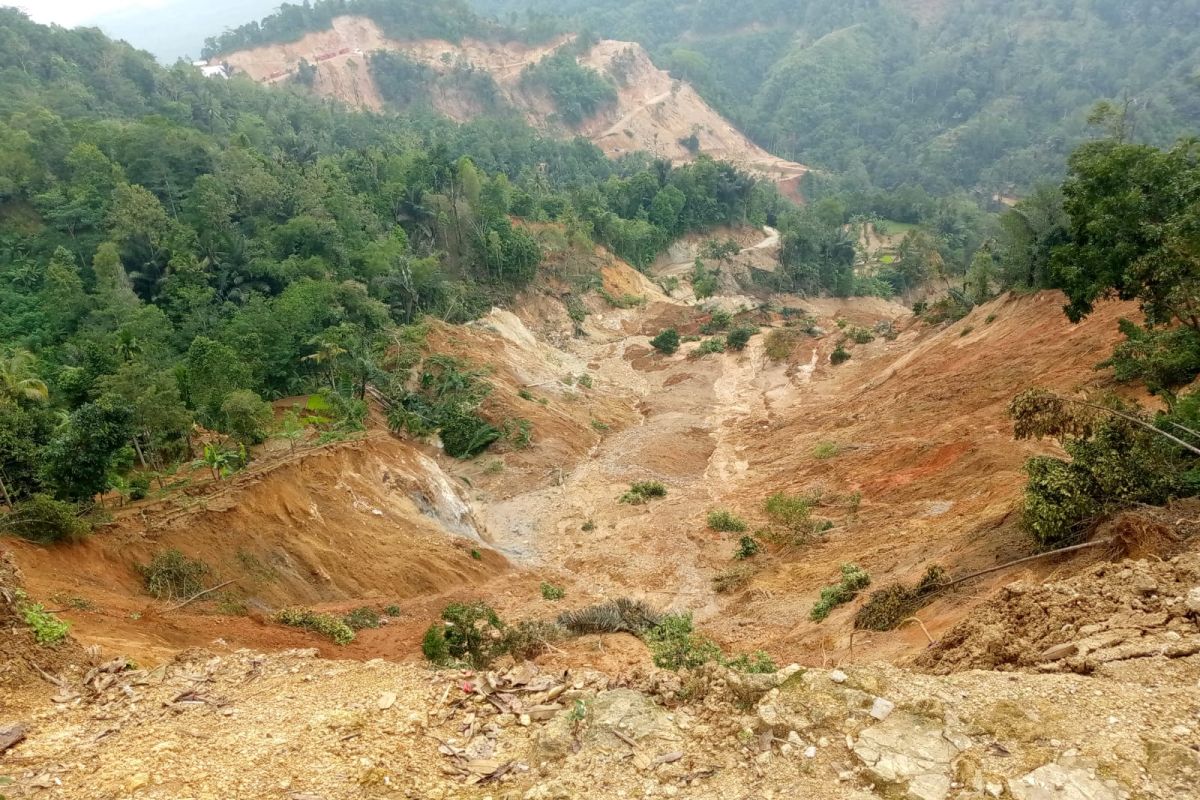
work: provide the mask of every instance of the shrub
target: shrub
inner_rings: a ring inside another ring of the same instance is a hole
[[[790,356],[798,339],[797,331],[780,328],[771,330],[767,335],[764,346],[767,357],[773,361],[783,361]]]
[[[505,420],[502,432],[504,437],[514,449],[526,449],[531,445],[533,428],[531,420],[523,418]]]
[[[143,474],[139,474],[131,478],[129,485],[130,490],[129,494],[130,500],[141,500],[146,498],[149,492],[151,485],[151,480],[149,476]]]
[[[869,574],[856,565],[851,563],[842,565],[840,582],[822,589],[818,600],[810,612],[810,619],[818,622],[827,618],[834,608],[850,601],[864,588],[870,584]]]
[[[393,604],[385,607],[385,613],[390,617],[398,617],[401,613],[401,608],[397,605]]]
[[[17,503],[10,514],[0,517],[0,526],[29,541],[41,544],[78,541],[89,532],[90,526],[78,516],[78,509],[74,504],[58,501],[46,494],[36,494],[27,500]]]
[[[438,665],[447,665],[450,661],[449,647],[445,637],[445,625],[433,622],[422,637],[421,650],[427,660]]]
[[[830,363],[834,365],[838,365],[850,360],[851,356],[850,352],[845,349],[843,345],[839,344],[835,348],[830,355]]]
[[[586,520],[581,527],[582,532],[593,532],[596,528],[596,523],[592,520]]]
[[[744,587],[752,578],[756,571],[750,564],[738,564],[717,574],[712,580],[713,590],[720,594],[730,593]]]
[[[739,540],[738,548],[733,558],[743,560],[751,558],[760,552],[761,546],[756,538],[749,536],[742,536]]]
[[[577,385],[586,389],[590,389],[593,388],[593,378],[587,373],[579,375],[576,381]]]
[[[763,651],[757,651],[751,655],[741,654],[731,659],[723,661],[724,666],[741,672],[755,674],[771,674],[777,671],[778,667],[772,659]]]
[[[934,565],[928,568],[916,586],[912,587],[897,583],[872,593],[867,602],[855,615],[854,626],[857,629],[884,631],[892,630],[905,619],[912,616],[940,587],[945,581],[945,572],[940,566]]]
[[[599,420],[593,419],[591,421],[591,427],[596,431],[602,433],[609,430],[611,426]]]
[[[351,627],[334,615],[314,611],[311,609],[294,607],[283,609],[276,614],[274,620],[282,624],[303,629],[323,635],[339,645],[346,645],[354,640],[355,634]]]
[[[541,595],[545,600],[556,601],[565,598],[565,590],[560,587],[554,585],[547,582],[542,582],[540,589]]]
[[[650,341],[651,346],[665,355],[672,355],[679,349],[680,341],[679,333],[673,328],[668,328],[660,333]]]
[[[486,668],[503,650],[502,638],[506,628],[493,608],[482,602],[468,603],[452,603],[444,609],[441,616],[445,624],[440,628],[449,658],[464,661],[476,670]]]
[[[42,604],[24,602],[19,605],[18,609],[22,618],[32,631],[38,644],[50,646],[57,644],[66,638],[69,633],[70,625],[49,612]]]
[[[446,453],[453,457],[463,459],[472,457],[487,449],[490,445],[502,437],[502,432],[475,413],[458,410],[447,414],[443,417],[439,435]]]
[[[175,600],[190,598],[204,589],[203,580],[212,570],[201,560],[188,558],[179,549],[171,549],[157,553],[148,565],[139,565],[138,569],[142,576],[148,592],[158,599]]]
[[[558,625],[575,635],[624,632],[636,635],[640,635],[659,624],[662,619],[661,614],[643,602],[624,598],[619,598],[615,600],[563,613],[557,619]]]
[[[719,532],[744,532],[747,528],[745,521],[728,511],[723,509],[710,512],[707,517],[707,524],[710,529]]]
[[[222,431],[228,434],[242,444],[249,445],[261,443],[265,438],[273,418],[272,408],[255,393],[248,390],[240,390],[230,393],[221,404],[221,415],[223,422]]]
[[[547,651],[552,643],[566,638],[567,632],[560,626],[552,622],[534,620],[522,622],[505,630],[499,649],[519,660],[533,659]]]
[[[728,312],[721,309],[717,309],[712,312],[710,319],[699,327],[702,334],[711,335],[728,329],[732,321],[732,315]]]
[[[691,612],[664,615],[658,624],[646,632],[645,639],[652,655],[654,664],[659,668],[675,670],[696,668],[706,663],[721,660],[722,656],[720,649],[713,640],[695,632]]]
[[[360,607],[349,612],[343,618],[343,622],[350,628],[355,631],[366,629],[374,629],[380,627],[380,614],[374,610],[368,607]]]
[[[787,531],[786,543],[797,544],[806,542],[814,535],[824,529],[825,520],[814,520],[810,514],[819,499],[816,495],[791,495],[781,492],[771,495],[764,503],[764,511],[772,522],[783,527]]]
[[[851,340],[858,344],[867,344],[875,340],[874,334],[869,330],[859,327],[855,327],[850,330],[848,334]]]
[[[814,458],[821,460],[829,459],[837,455],[840,451],[839,445],[835,442],[826,441],[820,443],[814,447],[813,452]]]
[[[652,499],[667,496],[667,489],[661,482],[653,481],[644,481],[631,484],[631,488],[619,498],[619,502],[632,505],[641,505]]]
[[[758,332],[757,329],[747,326],[739,326],[730,331],[726,338],[726,342],[728,347],[736,351],[743,351],[748,344],[751,337]]]
[[[725,339],[721,337],[713,337],[706,340],[696,349],[695,353],[697,357],[702,357],[709,354],[721,353],[725,351],[726,345]]]

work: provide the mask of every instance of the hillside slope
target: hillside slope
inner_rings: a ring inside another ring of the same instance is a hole
[[[612,157],[640,149],[676,163],[690,160],[695,154],[680,142],[695,134],[699,152],[728,161],[754,173],[794,185],[807,172],[805,166],[774,157],[750,141],[708,105],[689,84],[674,79],[653,64],[639,44],[607,40],[599,42],[578,61],[608,77],[617,88],[617,103],[573,128],[552,120],[555,111],[548,97],[520,86],[521,73],[566,42],[566,37],[538,45],[465,39],[458,43],[441,40],[398,41],[387,38],[376,23],[365,17],[342,16],[334,19],[331,28],[286,44],[273,44],[222,56],[218,59],[255,80],[268,84],[292,79],[303,58],[315,68],[313,91],[365,109],[381,110],[385,103],[369,67],[369,54],[381,50],[399,52],[442,75],[461,68],[482,70],[494,79],[506,103],[522,112],[533,126],[562,135],[584,135]],[[469,93],[441,89],[431,99],[436,110],[459,121],[470,118],[483,111]]]

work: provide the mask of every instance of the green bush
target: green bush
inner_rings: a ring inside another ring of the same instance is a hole
[[[381,623],[380,613],[368,607],[360,607],[349,612],[343,618],[343,622],[350,628],[355,631],[379,628]]]
[[[760,552],[761,546],[756,538],[747,535],[740,537],[737,551],[735,552],[734,559],[743,560],[751,558]]]
[[[274,620],[282,624],[303,629],[323,635],[339,645],[346,645],[353,641],[355,636],[354,630],[341,619],[331,614],[317,612],[311,609],[294,607],[283,609],[276,613]]]
[[[717,309],[712,312],[710,320],[704,323],[700,327],[700,333],[707,335],[711,335],[728,329],[732,321],[732,315],[728,312],[721,309]]]
[[[452,457],[463,459],[470,458],[484,451],[493,443],[502,437],[502,432],[475,413],[463,411],[453,411],[443,416],[439,433],[445,452]]]
[[[653,481],[634,482],[630,489],[619,498],[619,502],[632,505],[641,505],[652,499],[667,496],[667,489],[661,482]]]
[[[707,525],[712,530],[720,532],[744,532],[747,528],[746,521],[726,510],[721,509],[710,512],[707,516]]]
[[[680,343],[680,337],[678,331],[673,328],[668,328],[660,333],[650,341],[651,346],[665,355],[671,355],[678,351]]]
[[[37,642],[42,645],[54,645],[65,639],[70,632],[70,624],[61,620],[47,610],[42,604],[24,602],[19,605],[18,610],[22,618],[32,631]]]
[[[851,563],[841,565],[841,580],[836,584],[826,587],[821,590],[819,599],[810,612],[810,619],[818,622],[827,618],[834,608],[850,601],[864,588],[870,584],[870,577],[868,573],[856,565]]]
[[[645,633],[645,640],[651,652],[655,666],[664,669],[693,669],[709,662],[720,661],[722,656],[720,649],[713,640],[695,632],[691,612],[676,614],[670,614],[663,616],[659,623]]]
[[[825,520],[814,519],[811,514],[813,507],[820,501],[817,495],[792,495],[780,492],[772,495],[764,502],[764,510],[768,517],[774,524],[782,527],[786,533],[782,537],[773,532],[770,537],[786,544],[805,544],[815,535],[826,529]]]
[[[834,365],[839,365],[851,359],[851,354],[842,344],[838,344],[830,355],[830,363]]]
[[[46,545],[61,542],[72,542],[83,538],[90,530],[90,525],[78,516],[78,509],[74,504],[60,501],[44,494],[36,494],[27,500],[16,503],[12,512],[5,516],[0,516],[0,529],[5,529],[29,541]]]
[[[723,662],[724,666],[741,672],[753,674],[771,674],[777,671],[778,667],[772,659],[763,651],[757,651],[751,655],[741,654]]]
[[[695,352],[697,357],[702,357],[709,354],[721,353],[725,351],[726,345],[725,339],[721,337],[713,337],[702,342]]]
[[[773,361],[782,361],[788,358],[793,351],[798,340],[798,333],[792,329],[772,329],[767,335],[764,347],[767,357]]]
[[[258,444],[264,441],[273,419],[272,407],[252,391],[239,390],[231,393],[223,400],[220,412],[223,423],[222,432],[227,433],[239,442],[246,445]]]
[[[744,350],[752,336],[758,332],[756,328],[745,326],[739,326],[730,331],[726,338],[727,345],[731,350],[740,351]]]
[[[212,570],[201,560],[189,558],[176,548],[156,553],[149,564],[138,566],[147,590],[155,598],[169,600],[180,600],[189,598],[204,590],[204,580]]]
[[[540,592],[542,597],[547,600],[553,601],[562,600],[565,596],[565,590],[560,587],[554,585],[547,582],[543,582],[540,588]]]
[[[145,499],[147,496],[151,487],[151,478],[144,474],[139,474],[132,477],[129,483],[130,490],[129,495],[130,499],[135,501]]]
[[[505,632],[505,626],[493,608],[482,602],[449,604],[443,611],[441,617],[445,624],[432,626],[426,633],[422,648],[428,658],[431,653],[440,654],[444,643],[445,660],[429,659],[435,663],[443,664],[453,660],[465,662],[475,669],[484,669],[499,655],[504,652],[503,636]],[[433,641],[439,634],[443,643]]]
[[[851,340],[858,344],[867,344],[875,340],[875,336],[870,330],[859,327],[855,327],[850,330],[848,334]]]
[[[433,623],[426,631],[422,638],[421,649],[427,660],[439,666],[449,664],[450,660],[449,647],[445,635],[445,625],[440,623]]]

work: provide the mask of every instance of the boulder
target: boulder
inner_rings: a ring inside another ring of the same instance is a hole
[[[1047,764],[1020,778],[1008,781],[1009,792],[1015,800],[1121,800],[1121,794],[1118,789],[1099,780],[1088,770],[1077,767],[1067,767],[1057,764]]]
[[[947,732],[941,723],[905,712],[896,712],[884,721],[864,730],[853,747],[854,754],[864,765],[874,782],[900,788],[904,796],[913,800],[944,800],[951,787],[954,762],[968,740],[959,732]]]

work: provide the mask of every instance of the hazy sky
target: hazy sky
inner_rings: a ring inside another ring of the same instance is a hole
[[[162,7],[168,0],[14,0],[0,0],[0,5],[15,5],[28,13],[33,20],[42,23],[55,23],[69,27],[79,25],[106,13],[131,9]]]

